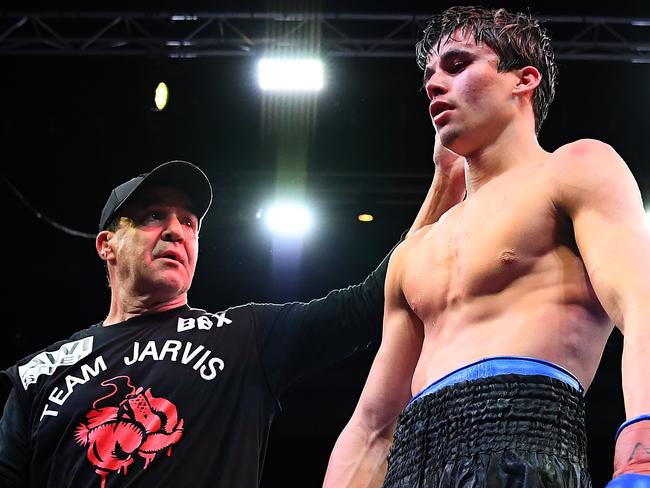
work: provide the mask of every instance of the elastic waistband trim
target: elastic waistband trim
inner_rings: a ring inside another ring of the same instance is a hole
[[[551,362],[535,358],[512,356],[499,356],[482,359],[453,371],[434,382],[411,399],[409,405],[421,398],[448,386],[464,381],[468,381],[505,374],[534,375],[542,375],[560,380],[572,387],[580,393],[584,395],[584,389],[580,382],[573,374],[561,367]]]

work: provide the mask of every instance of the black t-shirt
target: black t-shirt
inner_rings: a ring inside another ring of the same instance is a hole
[[[24,359],[1,374],[11,387],[0,424],[0,486],[166,487],[258,487],[272,417],[279,407],[278,398],[285,388],[303,374],[342,359],[380,337],[387,258],[362,284],[330,292],[326,297],[306,303],[268,304],[248,304],[214,314],[184,306],[157,314],[144,315],[103,328],[99,323]]]

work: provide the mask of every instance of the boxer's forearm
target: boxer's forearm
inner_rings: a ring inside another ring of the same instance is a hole
[[[627,473],[650,474],[650,420],[641,420],[650,414],[650,389],[647,384],[650,374],[650,365],[647,358],[650,353],[650,323],[646,320],[644,324],[638,317],[647,315],[643,313],[626,313],[624,325],[624,342],[622,364],[622,371],[623,389],[627,422],[622,427],[619,431],[616,443],[614,465],[614,477]]]
[[[386,461],[390,447],[390,436],[376,436],[368,433],[350,423],[342,432],[337,441],[331,455],[322,488],[380,488],[385,476],[387,465]]]
[[[622,382],[626,416],[627,420],[641,415],[650,414],[650,368],[650,325],[650,307],[646,313],[626,314],[624,330],[624,343],[622,359]]]

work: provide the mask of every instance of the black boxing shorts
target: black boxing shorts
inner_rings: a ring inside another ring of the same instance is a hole
[[[591,488],[591,480],[587,469],[584,391],[578,380],[569,372],[552,363],[531,358],[511,357],[496,357],[482,360],[455,371],[435,382],[415,397],[400,415],[389,456],[384,488],[446,488],[450,487],[525,488],[539,487],[554,488]]]

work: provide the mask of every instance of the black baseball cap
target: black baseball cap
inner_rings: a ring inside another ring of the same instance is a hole
[[[175,160],[161,164],[148,173],[144,173],[121,184],[113,189],[102,211],[99,223],[99,232],[106,230],[121,208],[144,190],[156,186],[162,185],[171,187],[183,192],[189,197],[192,203],[194,212],[199,218],[199,223],[203,218],[209,209],[212,199],[212,187],[205,173],[195,165],[185,161]]]

